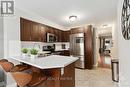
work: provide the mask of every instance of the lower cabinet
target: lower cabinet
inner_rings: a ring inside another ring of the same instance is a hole
[[[64,68],[64,74],[61,74],[61,69],[59,68],[55,69],[51,69],[43,70],[43,71],[47,77],[47,80],[36,86],[39,87],[75,87],[75,64],[73,63],[65,67]]]
[[[66,56],[70,56],[70,51],[69,50],[65,50],[60,52],[62,53],[60,55]]]
[[[64,50],[62,51],[57,51],[53,52],[54,55],[58,55],[65,56],[70,56],[70,51],[68,50]]]

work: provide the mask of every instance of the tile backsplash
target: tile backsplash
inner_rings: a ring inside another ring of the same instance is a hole
[[[57,51],[60,50],[58,51],[63,50],[65,50],[63,49],[68,50],[69,48],[69,42],[65,43],[55,43],[55,50]],[[64,48],[61,46],[65,45],[65,48]]]
[[[61,46],[65,45],[65,49],[68,50],[69,48],[69,42],[62,42],[52,43],[48,43],[36,42],[22,41],[21,44],[22,49],[23,48],[27,48],[32,49],[30,48],[35,48],[41,51],[42,51],[42,47],[45,46],[50,45],[51,47],[54,43],[55,45],[55,50],[58,51],[63,50],[63,47]]]

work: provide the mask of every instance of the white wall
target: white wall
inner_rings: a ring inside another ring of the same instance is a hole
[[[97,40],[96,42],[97,38],[97,34],[96,31],[97,33],[97,28],[94,28],[93,31],[93,44],[94,48],[93,46],[94,54],[94,67],[98,66],[97,65],[98,60],[97,62],[97,55],[98,57],[97,52],[98,47],[97,49],[98,46],[97,45]]]
[[[20,42],[20,23],[19,25],[20,21],[18,16],[17,15],[19,14],[14,15],[16,16],[8,16],[4,17],[4,25],[3,23],[4,27],[4,58],[8,59],[13,56],[17,56],[20,55],[21,50],[20,52],[21,47]],[[10,59],[11,62],[17,63],[19,62]]]
[[[18,17],[16,16],[10,16],[8,17],[4,17],[4,58],[8,58],[12,56],[19,55],[20,49],[20,43],[19,45],[20,37],[20,31],[19,27],[20,27],[19,21],[20,21]]]
[[[123,4],[123,0],[119,0],[118,7],[118,26],[117,30],[118,34],[118,46],[119,50],[118,48],[119,54],[118,55],[119,59],[120,71],[120,87],[130,87],[130,67],[129,69],[130,63],[130,40],[124,40],[124,39],[121,32],[121,15],[122,11],[121,11]]]
[[[3,17],[0,17],[0,58],[3,58],[4,56],[4,35],[3,22]]]
[[[107,34],[112,34],[112,27],[107,27],[105,28],[98,28],[98,32],[97,30],[98,35],[107,35],[105,34],[109,35]]]
[[[95,62],[96,62],[95,66],[98,66],[98,62],[99,56],[100,58],[99,51],[100,45],[98,35],[98,29],[95,30],[96,34],[96,43],[95,41],[96,45],[96,50],[95,48],[96,52],[96,57]]]
[[[112,52],[112,59],[118,59],[118,44],[117,46],[118,42],[118,38],[117,40],[118,35],[117,28],[118,30],[117,25],[117,17],[116,19],[113,23],[112,30],[112,39],[113,43]]]

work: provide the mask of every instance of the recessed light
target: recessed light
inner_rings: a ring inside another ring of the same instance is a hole
[[[69,17],[70,22],[71,21],[75,21],[77,18],[78,17],[73,15]]]

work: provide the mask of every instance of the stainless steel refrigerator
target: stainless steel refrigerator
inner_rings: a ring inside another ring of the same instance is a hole
[[[80,59],[75,63],[75,67],[79,68],[83,68],[84,70],[85,66],[85,62],[84,51],[84,33],[80,33],[76,34],[71,34],[70,37],[70,50],[71,56],[77,57]]]

